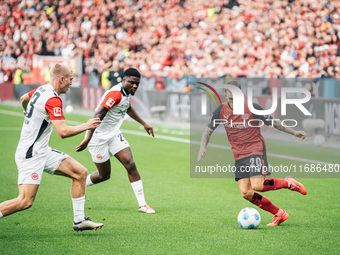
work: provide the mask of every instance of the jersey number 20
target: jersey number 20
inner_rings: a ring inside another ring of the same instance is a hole
[[[262,162],[260,157],[255,157],[257,158],[250,158],[250,167],[252,168],[257,167],[257,168],[262,166]]]

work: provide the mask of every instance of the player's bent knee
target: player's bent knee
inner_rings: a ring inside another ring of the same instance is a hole
[[[99,174],[99,177],[100,181],[105,181],[109,179],[110,179],[111,173],[109,172],[104,172],[106,173]]]
[[[25,205],[23,209],[25,210],[30,208],[31,206],[32,208],[33,202],[34,201],[30,201],[26,203],[25,204]]]
[[[251,200],[253,196],[253,191],[244,191],[246,192],[241,192],[243,198],[247,200]]]
[[[86,178],[88,174],[88,172],[87,168],[83,167],[82,172],[83,177],[85,177]]]
[[[130,159],[129,161],[124,164],[127,171],[136,170],[136,167],[135,163],[133,159]]]
[[[253,190],[260,191],[264,190],[263,189],[263,185],[255,184],[256,185],[252,185]]]
[[[25,210],[30,208],[33,204],[34,199],[20,199],[19,204],[20,211],[21,210]]]
[[[86,179],[88,174],[88,170],[83,166],[75,170],[75,172],[73,178],[77,180],[82,180]]]

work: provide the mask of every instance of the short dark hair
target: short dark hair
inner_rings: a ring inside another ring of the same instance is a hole
[[[137,69],[133,68],[129,68],[125,70],[123,76],[124,77],[129,76],[138,77],[136,78],[141,78],[141,74],[140,73]]]

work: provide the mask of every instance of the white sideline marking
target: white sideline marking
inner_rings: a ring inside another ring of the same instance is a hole
[[[290,156],[285,155],[281,155],[273,153],[267,153],[268,156],[284,159],[294,160],[295,161],[299,161],[316,164],[320,164],[324,165],[333,164],[333,163],[326,162],[308,159]],[[191,141],[188,139],[173,137],[161,135],[156,135],[155,138],[165,140],[179,142],[189,144],[195,144],[199,145],[200,143],[201,142],[195,141]],[[145,132],[136,131],[130,130],[122,129],[120,130],[124,133],[141,136],[148,137],[150,136]],[[14,116],[24,117],[25,116],[21,113],[5,110],[0,109],[0,114],[4,114]],[[229,146],[214,144],[208,144],[208,147],[231,150],[231,147]],[[70,124],[75,125],[79,125],[84,123],[68,120],[65,121]],[[13,128],[10,129],[13,130]]]
[[[22,113],[11,111],[0,109],[0,113],[8,115],[15,116],[24,117],[23,111]]]
[[[20,131],[21,129],[21,127],[0,127],[0,131]]]

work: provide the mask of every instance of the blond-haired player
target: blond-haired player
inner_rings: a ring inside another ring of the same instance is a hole
[[[19,173],[18,178],[18,182],[19,194],[17,198],[0,203],[0,218],[31,207],[36,196],[42,177],[43,171],[52,174],[61,175],[72,179],[71,194],[73,203],[74,217],[73,229],[77,231],[97,229],[102,227],[103,223],[96,223],[85,217],[84,210],[87,169],[78,162],[66,154],[48,146],[49,140],[54,126],[58,135],[61,139],[76,135],[84,131],[93,129],[99,126],[101,122],[99,118],[94,118],[89,120],[85,123],[77,126],[67,126],[62,110],[62,101],[59,95],[66,92],[72,83],[73,77],[71,69],[62,64],[56,64],[50,71],[51,81],[22,96],[21,100],[25,113],[24,123],[22,128],[20,140],[16,151],[15,158]]]

